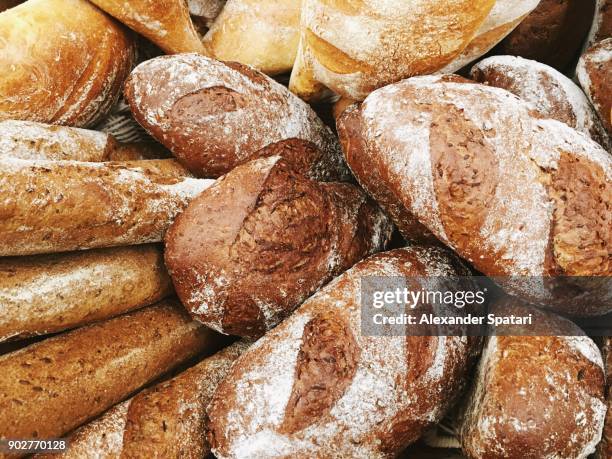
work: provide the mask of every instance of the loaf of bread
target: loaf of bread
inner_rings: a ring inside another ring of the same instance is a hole
[[[438,72],[441,73],[452,73],[457,71],[488,52],[519,25],[525,18],[530,13],[536,8],[541,0],[496,0],[493,8],[468,45],[462,52],[447,65]]]
[[[602,439],[597,448],[596,459],[607,459],[612,457],[612,337],[608,336],[604,338],[602,353],[604,365],[606,372],[606,398],[607,410]]]
[[[550,66],[534,61],[512,56],[493,56],[481,61],[472,68],[471,73],[472,78],[479,82],[508,90],[527,102],[532,113],[543,118],[548,118],[560,121],[575,129],[588,135],[605,148],[610,150],[610,140],[597,115],[584,93],[574,82]]]
[[[588,49],[581,57],[577,69],[577,77],[582,87],[592,102],[600,117],[610,136],[612,136],[612,38],[609,38]]]
[[[226,4],[203,39],[207,54],[219,60],[234,61],[249,65],[269,75],[275,75],[290,71],[294,63],[299,41],[300,1],[290,0],[228,0]]]
[[[460,393],[478,347],[476,339],[461,337],[429,336],[364,336],[361,331],[361,308],[360,297],[361,279],[365,276],[449,276],[466,275],[466,269],[457,258],[442,249],[412,247],[374,255],[359,263],[308,299],[293,315],[259,340],[239,358],[217,389],[208,410],[209,439],[213,453],[219,458],[274,457],[309,458],[315,457],[362,458],[394,457],[422,434],[424,430],[438,422]]]
[[[168,54],[194,52],[203,52],[204,48],[190,18],[188,7],[185,0],[90,0],[97,6],[148,39]]]
[[[0,409],[3,421],[0,425],[0,438],[44,439],[60,437],[124,399],[136,390],[192,357],[204,352],[213,352],[219,339],[218,335],[194,322],[172,300],[98,324],[78,329],[37,343],[20,350],[0,357],[3,376],[0,380]]]
[[[234,63],[224,63],[194,54],[177,56],[165,56],[148,61],[138,66],[131,75],[126,86],[126,95],[136,119],[158,140],[168,148],[188,168],[199,176],[216,177],[228,172],[239,164],[253,158],[253,153],[272,143],[294,138],[309,141],[322,151],[324,160],[320,166],[329,169],[330,175],[337,175],[344,169],[337,140],[329,128],[323,124],[310,107],[273,80],[249,67]]]
[[[325,86],[339,95],[361,101],[374,89],[413,75],[431,73],[441,69],[461,53],[481,26],[494,5],[495,0],[416,0],[381,2],[304,0],[302,4],[300,31],[300,43],[294,68],[291,76],[290,89],[304,99],[310,101],[321,100]]]
[[[416,77],[375,91],[358,107],[348,108],[341,117],[338,126],[348,165],[377,201],[382,202],[400,228],[411,227],[415,218],[438,238],[485,275],[506,278],[505,289],[530,301],[577,315],[596,315],[610,312],[610,289],[588,291],[594,302],[576,301],[572,295],[585,295],[581,290],[558,296],[541,276],[600,276],[604,285],[612,272],[612,228],[609,204],[612,200],[612,157],[596,143],[563,123],[531,117],[528,104],[503,89],[461,81],[458,77]],[[520,276],[533,276],[533,282],[518,282]]]
[[[173,160],[98,163],[71,161],[30,161],[0,156],[0,187],[5,195],[0,202],[0,256],[24,255],[156,242],[161,241],[168,226],[189,201],[210,185],[212,181],[187,177],[187,172]]]
[[[499,47],[495,50],[496,54],[513,55],[535,60],[553,67],[561,71],[567,70],[569,64],[573,62],[582,46],[591,26],[595,9],[595,0],[541,0],[539,4],[531,14],[524,20],[501,42]]]
[[[152,245],[116,248],[43,256],[0,258],[0,342],[10,338],[52,333],[101,320],[156,302],[172,293],[171,281],[165,269],[160,248]]]
[[[487,339],[478,370],[461,420],[460,434],[463,450],[468,459],[501,458],[518,458],[537,459],[554,457],[584,459],[594,452],[601,435],[606,409],[604,401],[604,374],[601,355],[595,343],[572,323],[552,314],[518,304],[512,300],[491,310],[521,316],[532,314],[540,336],[492,336]]]
[[[3,45],[0,49],[0,120],[12,119],[25,120],[82,127],[94,124],[106,114],[117,100],[123,84],[133,64],[135,50],[133,40],[120,25],[86,0],[31,0],[0,14],[0,41]]]
[[[194,200],[176,220],[167,233],[165,259],[178,295],[194,318],[219,332],[241,336],[258,337],[276,325],[323,285],[361,259],[384,248],[391,236],[393,226],[377,205],[354,185],[343,183],[322,183],[308,179],[295,172],[287,161],[276,156],[253,161],[237,167]]]
[[[593,21],[586,44],[588,48],[598,42],[612,37],[612,0],[596,0],[596,9]]]

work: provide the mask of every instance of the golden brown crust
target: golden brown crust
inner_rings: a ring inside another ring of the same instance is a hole
[[[133,64],[135,48],[132,39],[121,26],[86,0],[32,0],[0,14],[0,70],[0,119],[19,119],[80,127],[93,125],[106,114],[117,100],[123,84]]]
[[[131,393],[196,354],[213,348],[217,339],[216,334],[192,322],[174,301],[165,301],[155,306],[45,340],[0,358],[4,376],[0,381],[0,409],[5,420],[0,426],[0,438],[52,438],[61,436],[125,398]]]
[[[12,338],[52,333],[109,318],[134,309],[154,303],[169,295],[172,291],[171,281],[165,269],[160,247],[151,245],[136,246],[44,256],[1,258],[0,263],[0,341]]]

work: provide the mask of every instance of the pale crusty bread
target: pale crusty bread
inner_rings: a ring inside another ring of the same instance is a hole
[[[0,203],[0,256],[24,255],[146,243],[161,241],[168,226],[190,200],[214,182],[210,180],[195,179],[174,160],[160,160],[100,163],[71,161],[30,161],[0,156],[0,187],[7,195]]]
[[[90,0],[96,5],[154,43],[165,52],[169,54],[193,52],[204,52],[203,46],[191,20],[186,0]]]
[[[515,300],[509,299],[491,309],[497,314],[522,316],[534,314],[534,322],[543,336],[493,336],[487,339],[478,371],[465,407],[460,428],[461,443],[466,456],[471,459],[498,458],[518,458],[537,459],[554,457],[584,459],[594,452],[601,436],[606,410],[604,399],[605,380],[601,355],[595,343],[572,323],[553,314],[518,304]]]
[[[168,301],[97,324],[81,328],[43,341],[0,357],[3,376],[0,380],[0,411],[4,420],[0,425],[0,438],[48,439],[62,436],[126,398],[133,392],[190,358],[205,352],[211,353],[218,345],[219,338],[217,334],[192,321],[175,300]]]
[[[134,309],[154,303],[171,294],[172,286],[164,265],[160,246],[144,245],[43,256],[0,258],[0,342],[12,338],[52,333],[109,318]]]
[[[269,75],[276,75],[290,71],[293,66],[299,42],[300,1],[290,0],[229,0],[204,37],[203,42],[207,52],[210,56],[220,60],[238,62],[249,65]]]
[[[375,1],[305,0],[302,4],[300,31],[300,43],[290,82],[290,89],[304,99],[310,101],[320,100],[326,87],[339,95],[357,100],[363,100],[372,90],[410,76],[431,73],[441,69],[459,55],[468,45],[495,4],[495,0],[443,0]]]
[[[134,62],[135,47],[132,39],[120,25],[86,0],[31,0],[0,14],[0,116],[0,120],[11,119],[27,120],[81,127],[93,125],[106,114],[117,100],[123,84]]]
[[[427,336],[418,337],[392,336],[363,336],[361,330],[360,288],[362,276],[435,276],[464,275],[468,272],[458,259],[444,249],[412,247],[373,255],[337,278],[310,298],[290,317],[259,340],[239,358],[217,389],[208,411],[211,449],[217,458],[311,458],[315,457],[360,458],[393,458],[440,419],[461,392],[473,359],[479,349],[477,340],[471,338]]]
[[[598,113],[600,118],[607,130],[609,135],[612,136],[612,38],[609,38],[596,44],[587,50],[580,58],[577,68],[577,75],[579,82],[593,104]]]
[[[391,237],[393,225],[376,204],[354,185],[343,183],[321,183],[302,176],[279,156],[249,162],[234,169],[194,200],[176,220],[167,233],[165,259],[179,298],[195,319],[218,331],[238,336],[258,337],[276,325],[323,285],[361,259],[383,249]]]

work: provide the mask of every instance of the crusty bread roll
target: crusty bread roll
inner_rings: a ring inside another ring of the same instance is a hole
[[[565,123],[569,126],[588,135],[605,148],[610,150],[610,140],[597,115],[584,93],[574,82],[550,66],[534,61],[512,56],[493,56],[479,62],[472,68],[471,73],[472,78],[479,82],[508,90],[527,102],[532,112],[543,118],[551,118]]]
[[[86,0],[31,0],[0,14],[0,116],[0,120],[11,119],[27,120],[81,127],[93,125],[106,114],[117,100],[123,84],[133,64],[135,50],[133,40],[120,25]]]
[[[610,136],[612,136],[612,38],[609,38],[588,49],[582,56],[579,61],[577,69],[577,77],[582,87],[592,102],[600,117]]]
[[[432,73],[444,67],[463,51],[480,27],[494,5],[495,0],[440,0],[376,1],[304,0],[302,4],[300,43],[294,68],[291,76],[290,89],[304,99],[310,101],[320,100],[326,87],[343,96],[361,101],[374,89],[413,75]]]
[[[249,65],[269,75],[275,75],[290,71],[294,63],[299,41],[300,1],[290,0],[228,0],[220,14],[216,19],[202,41],[209,55],[223,61],[234,61]]]
[[[310,458],[314,457],[363,458],[379,458],[394,457],[442,417],[461,391],[478,346],[476,339],[461,337],[416,336],[363,336],[361,330],[360,285],[363,276],[434,276],[465,275],[467,271],[455,257],[443,249],[412,247],[375,255],[359,263],[310,298],[289,318],[259,340],[239,358],[217,390],[208,409],[211,450],[218,458],[275,457]]]
[[[406,230],[416,219],[438,238],[485,275],[506,278],[503,285],[512,293],[542,305],[576,315],[598,315],[610,312],[611,288],[557,293],[558,284],[537,276],[601,276],[603,287],[612,274],[612,228],[609,204],[612,200],[612,157],[596,143],[561,122],[533,118],[526,103],[505,90],[443,77],[416,77],[375,91],[358,107],[347,108],[337,124],[348,164],[377,201],[385,202],[385,208],[395,209],[389,214]],[[533,276],[532,282],[520,282],[520,276]],[[588,303],[584,294],[594,295]]]
[[[210,185],[212,181],[188,177],[188,172],[172,160],[97,163],[72,161],[29,161],[0,156],[0,187],[6,195],[0,202],[0,256],[25,255],[154,242],[159,242],[171,222],[190,200]]]
[[[194,54],[176,56],[165,56],[148,61],[138,66],[131,75],[126,86],[126,97],[138,122],[177,156],[182,163],[197,175],[215,177],[228,172],[237,165],[252,158],[253,153],[272,143],[293,138],[301,139],[312,143],[323,152],[320,168],[328,170],[331,176],[343,174],[343,164],[337,140],[329,128],[325,126],[310,107],[273,80],[249,67],[234,63],[224,63]]]
[[[355,186],[343,183],[320,183],[301,176],[285,161],[276,156],[250,162],[234,169],[191,203],[176,220],[167,233],[165,259],[179,297],[195,319],[220,332],[241,336],[258,337],[276,325],[323,285],[361,259],[384,248],[391,236],[393,226],[377,205]]]
[[[3,420],[0,424],[0,438],[44,439],[60,437],[124,399],[134,391],[197,354],[212,351],[218,344],[218,335],[194,322],[180,309],[175,301],[166,301],[157,305],[94,325],[78,329],[37,343],[20,350],[0,357],[3,376],[0,380],[0,410]]]
[[[612,0],[596,0],[596,9],[592,24],[586,44],[586,47],[590,47],[598,42],[612,37]]]
[[[572,323],[553,314],[517,304],[515,300],[511,300],[493,309],[508,315],[524,316],[532,313],[540,336],[492,336],[487,339],[478,371],[467,402],[460,429],[461,443],[466,456],[471,459],[498,458],[516,458],[537,459],[554,457],[584,459],[594,452],[600,438],[606,412],[604,400],[604,374],[601,355],[595,343]]]
[[[521,23],[526,16],[538,6],[540,0],[496,0],[495,4],[486,19],[482,24],[466,48],[455,58],[447,65],[438,72],[440,73],[452,73],[457,71],[488,52]]]
[[[203,52],[204,48],[190,18],[188,7],[185,0],[90,0],[96,5],[154,43],[165,52],[169,54],[192,52]]]
[[[561,71],[565,71],[581,48],[591,26],[595,8],[595,0],[541,0],[536,9],[515,28],[500,44],[495,50],[496,54],[515,55],[534,60],[551,66]]]
[[[172,293],[171,283],[164,266],[160,248],[152,245],[87,251],[46,256],[0,258],[0,342],[9,338],[51,333],[102,320],[156,302]]]

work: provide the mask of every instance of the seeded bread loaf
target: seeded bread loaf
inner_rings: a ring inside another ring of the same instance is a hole
[[[235,63],[224,63],[194,54],[167,56],[147,61],[136,68],[126,84],[126,97],[138,122],[171,151],[186,167],[199,176],[218,177],[253,157],[253,153],[272,143],[295,138],[312,143],[323,152],[320,161],[310,167],[319,169],[330,177],[343,176],[345,172],[337,139],[310,107],[272,79],[246,66]]]
[[[612,237],[609,204],[612,200],[612,157],[596,143],[561,122],[533,118],[526,103],[505,90],[461,81],[456,78],[416,77],[375,91],[360,106],[347,109],[339,121],[339,131],[349,166],[374,197],[384,204],[400,228],[412,225],[415,219],[485,275],[498,276],[508,290],[531,301],[575,315],[596,315],[610,312],[610,289],[589,291],[593,301],[575,301],[586,293],[580,290],[559,295],[554,292],[555,286],[537,276],[601,276],[603,285],[612,273],[610,261]],[[519,282],[521,277],[534,282]]]
[[[43,256],[0,258],[0,342],[12,338],[52,333],[112,317],[153,303],[171,294],[172,286],[164,265],[160,247],[152,245],[116,248]]]
[[[587,50],[580,59],[577,69],[577,77],[582,87],[592,102],[609,134],[612,136],[612,37],[595,45]]]
[[[97,163],[72,161],[30,161],[0,156],[0,188],[7,194],[0,204],[0,256],[25,255],[155,242],[159,242],[171,222],[190,200],[210,185],[213,181],[191,178],[186,170],[172,160]]]
[[[3,45],[0,49],[0,120],[13,119],[27,120],[80,127],[93,125],[107,114],[117,99],[125,80],[133,65],[135,49],[133,41],[123,27],[86,0],[30,0],[0,14],[0,41]]]
[[[253,161],[237,167],[191,203],[167,232],[165,259],[179,297],[193,317],[220,332],[236,335],[253,337],[260,336],[283,319],[320,287],[364,257],[383,249],[391,237],[392,225],[376,204],[354,185],[341,183],[322,183],[308,179],[295,172],[287,161],[276,156]]]
[[[166,301],[154,306],[94,325],[78,329],[43,341],[0,357],[3,376],[0,380],[0,410],[3,420],[0,424],[0,438],[46,439],[60,437],[124,399],[136,390],[192,357],[205,352],[211,353],[217,345],[218,335],[194,322],[181,310],[175,301]]]
[[[414,247],[373,255],[337,278],[310,298],[289,318],[259,340],[238,359],[215,393],[208,410],[209,442],[217,458],[305,458],[320,457],[381,458],[394,457],[442,417],[461,391],[478,347],[477,340],[469,338],[436,336],[364,336],[361,331],[360,285],[363,276],[434,276],[465,275],[467,271],[457,258],[442,249]]]

